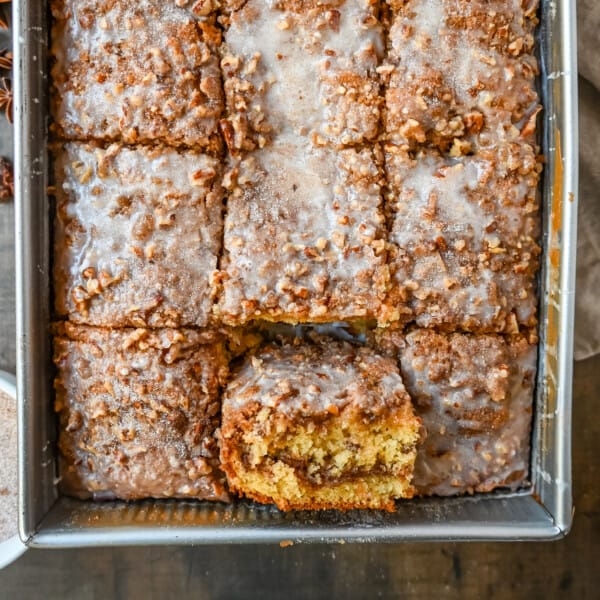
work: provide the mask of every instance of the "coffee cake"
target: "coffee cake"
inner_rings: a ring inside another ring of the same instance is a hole
[[[317,146],[345,147],[376,139],[379,129],[381,101],[379,79],[376,69],[383,52],[383,32],[377,17],[377,3],[370,0],[336,0],[327,2],[287,0],[272,2],[249,0],[240,9],[234,10],[226,20],[222,65],[228,114],[223,124],[225,137],[232,153],[264,146],[270,139],[284,136],[287,143],[292,139],[309,139]],[[224,3],[235,9],[235,2]]]
[[[333,151],[327,148],[315,148],[310,142],[300,145],[279,143],[254,152],[240,164],[236,178],[236,188],[228,200],[222,264],[223,291],[218,309],[219,315],[226,323],[235,325],[255,319],[292,322],[325,322],[374,318],[380,310],[388,288],[388,270],[386,265],[384,216],[381,207],[380,170],[370,149]]]
[[[91,139],[132,143],[157,142],[215,150],[219,148],[218,121],[223,109],[223,98],[217,51],[220,34],[198,2],[186,9],[183,2],[167,0],[51,0],[53,20],[51,52],[52,60],[52,112],[57,133],[62,137],[87,141]]]
[[[183,153],[167,148],[128,148],[114,143],[106,149],[79,143],[69,143],[56,152],[54,193],[57,199],[54,264],[55,306],[58,314],[76,322],[107,327],[137,326],[174,327],[189,325],[204,327],[209,323],[216,290],[213,279],[221,246],[222,226],[222,194],[219,182],[220,166],[216,159],[190,151]]]
[[[420,420],[414,417],[410,401],[394,362],[375,354],[372,350],[325,338],[314,342],[300,342],[268,345],[250,356],[233,376],[226,390],[223,403],[221,459],[231,490],[261,502],[274,503],[281,509],[336,509],[371,508],[394,510],[394,499],[412,496],[411,480],[416,446],[420,433]]]
[[[536,369],[537,347],[521,336],[442,334],[430,330],[418,329],[406,334],[392,330],[382,330],[377,334],[379,349],[389,352],[399,360],[402,376],[416,413],[423,421],[427,436],[418,449],[415,467],[414,485],[418,494],[448,496],[464,493],[487,492],[500,487],[514,490],[523,485],[528,475],[533,393]]]
[[[394,145],[386,145],[386,169],[388,177],[387,207],[389,215],[389,259],[392,281],[389,314],[402,322],[416,321],[419,326],[453,330],[516,333],[520,328],[535,326],[537,301],[535,277],[541,250],[537,242],[540,227],[537,185],[541,167],[532,148],[516,142],[480,151],[476,155],[453,158],[428,149],[413,154]]]
[[[55,330],[54,359],[57,368],[55,409],[60,419],[60,485],[64,493],[82,498],[109,499],[130,499],[175,497],[227,500],[224,477],[219,468],[217,441],[215,435],[220,413],[219,391],[227,376],[227,361],[222,343],[212,334],[188,330],[157,330],[139,329],[105,330],[64,323]]]
[[[386,83],[385,137],[387,141],[413,148],[422,144],[459,156],[503,139],[506,133],[515,138],[514,129],[520,137],[530,142],[534,141],[536,116],[540,109],[535,83],[538,67],[533,53],[537,0],[525,3],[519,0],[390,0],[391,18],[386,59],[379,71]]]

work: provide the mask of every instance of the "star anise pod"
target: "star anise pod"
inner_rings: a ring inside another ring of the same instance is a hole
[[[2,49],[0,52],[0,70],[12,71],[13,63],[13,57],[12,53],[7,49]]]
[[[3,78],[0,81],[0,110],[4,110],[7,120],[12,123],[13,92],[10,84],[10,80]]]
[[[6,201],[14,196],[14,187],[13,168],[11,163],[6,157],[0,157],[0,201]]]

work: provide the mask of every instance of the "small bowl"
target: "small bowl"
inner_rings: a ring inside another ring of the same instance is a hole
[[[0,570],[9,565],[23,554],[27,548],[22,542],[17,534],[5,540],[0,542]],[[14,376],[0,370],[0,391],[16,400],[16,382]]]

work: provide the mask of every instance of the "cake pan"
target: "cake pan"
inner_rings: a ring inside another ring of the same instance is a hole
[[[394,514],[370,511],[282,513],[273,508],[244,503],[225,505],[183,501],[163,501],[91,503],[61,497],[56,489],[55,420],[52,411],[52,369],[49,327],[51,312],[50,228],[51,212],[47,196],[48,168],[47,148],[48,102],[48,9],[44,2],[18,0],[13,3],[14,45],[14,76],[17,274],[17,332],[19,412],[20,536],[28,546],[41,547],[154,544],[246,543],[435,540],[500,540],[557,539],[568,533],[572,519],[571,456],[571,405],[577,198],[577,89],[575,3],[570,0],[542,0],[539,43],[542,72],[540,84],[545,109],[542,128],[543,146],[547,159],[543,187],[544,256],[540,282],[540,343],[529,488],[511,494],[495,493],[469,497],[418,499],[399,503]]]

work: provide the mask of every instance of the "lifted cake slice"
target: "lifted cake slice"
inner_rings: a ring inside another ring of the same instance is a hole
[[[303,342],[269,345],[249,356],[228,384],[223,402],[221,459],[231,490],[263,503],[275,503],[281,509],[340,509],[369,508],[394,510],[394,499],[413,496],[411,480],[421,422],[416,418],[394,361],[377,355],[370,349],[323,338],[314,342]]]
[[[179,153],[175,149],[140,147],[132,149],[115,144],[105,149],[79,143],[69,143],[57,153],[55,191],[57,202],[54,266],[55,301],[57,313],[76,322],[107,327],[135,326],[174,327],[189,325],[203,327],[208,324],[216,291],[214,279],[221,244],[223,200],[220,184],[220,165],[216,159],[194,152]]]
[[[108,330],[65,324],[58,325],[54,345],[54,360],[57,368],[55,409],[60,418],[60,436],[59,440],[61,488],[67,494],[79,497],[100,499],[189,498],[228,500],[224,477],[219,468],[216,432],[220,410],[219,391],[227,376],[227,358],[222,344],[212,333],[187,330],[158,330],[136,329]]]

